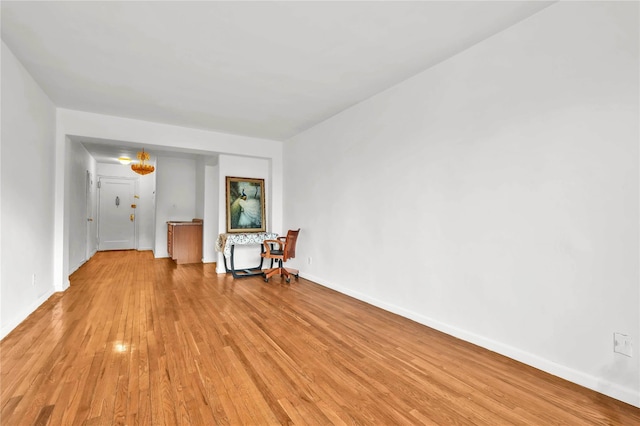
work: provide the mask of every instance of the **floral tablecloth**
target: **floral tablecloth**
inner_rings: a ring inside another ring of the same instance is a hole
[[[229,258],[231,253],[231,245],[238,245],[262,244],[264,240],[277,239],[278,234],[265,232],[266,233],[228,233],[220,234],[217,239],[215,248],[217,252],[222,252],[226,258]]]

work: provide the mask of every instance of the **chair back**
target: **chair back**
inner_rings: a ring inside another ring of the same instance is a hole
[[[284,247],[283,261],[287,261],[290,258],[295,258],[295,252],[297,239],[300,229],[296,230],[288,230]]]

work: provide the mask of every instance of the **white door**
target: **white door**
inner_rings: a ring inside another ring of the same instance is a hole
[[[130,179],[114,178],[107,178],[101,177],[99,180],[99,204],[98,227],[98,249],[102,251],[105,250],[116,250],[131,249],[135,248],[135,218],[134,199],[135,181]]]

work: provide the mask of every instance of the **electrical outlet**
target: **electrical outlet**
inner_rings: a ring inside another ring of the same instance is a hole
[[[632,340],[630,336],[619,333],[614,333],[614,352],[630,357],[632,357]]]
[[[32,286],[36,286],[36,275],[34,272],[32,275]]]
[[[308,257],[308,264],[311,265],[312,263],[312,258],[310,257]]]

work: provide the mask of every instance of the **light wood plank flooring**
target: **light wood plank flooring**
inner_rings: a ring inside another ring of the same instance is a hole
[[[168,259],[154,259],[149,251],[100,252],[71,277],[71,288],[51,298],[0,343],[1,381],[1,425],[211,425],[220,424],[243,425],[284,424],[310,425],[343,424],[391,425],[422,424],[547,425],[640,424],[640,410],[335,292],[301,278],[288,285],[275,276],[267,285],[259,278],[234,279],[216,274],[213,265],[176,265]]]

